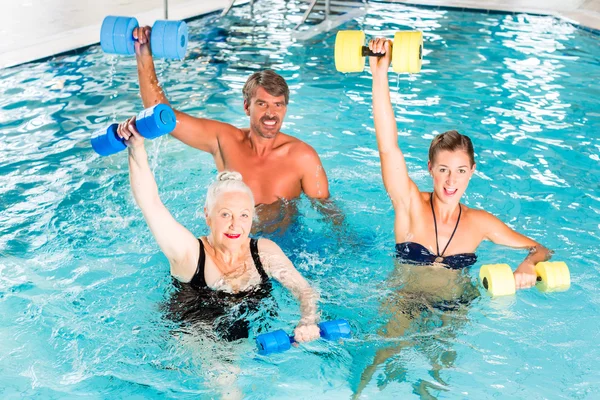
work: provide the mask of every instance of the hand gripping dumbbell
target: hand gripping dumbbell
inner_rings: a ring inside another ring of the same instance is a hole
[[[339,31],[336,36],[335,47],[335,65],[337,70],[341,72],[359,72],[364,71],[366,56],[381,56],[381,54],[371,52],[368,46],[365,46],[365,34],[361,31]],[[402,31],[396,33],[394,37],[392,49],[392,68],[395,73],[418,73],[421,69],[423,43],[422,32],[418,31]]]
[[[185,57],[188,41],[188,31],[187,24],[183,21],[173,21],[159,20],[154,23],[151,33],[150,42],[152,53],[155,57],[171,59],[182,59]],[[102,23],[100,41],[102,50],[107,53],[126,55],[135,55],[133,30],[139,26],[138,21],[134,18],[130,17],[112,16],[107,16]]]
[[[482,265],[480,272],[480,282],[492,297],[511,295],[515,294],[516,290],[514,276],[510,266],[505,264]],[[568,267],[565,262],[540,262],[535,266],[535,270],[537,277],[537,282],[536,286],[542,292],[565,291],[570,287],[570,275]]]
[[[259,335],[258,335],[256,339],[257,346],[260,354],[264,355],[274,353],[286,351],[290,348],[292,343],[295,343],[294,336],[289,336],[284,330],[279,330]],[[328,340],[337,340],[341,338],[349,338],[351,335],[349,323],[345,320],[342,319],[338,320],[330,321],[318,323],[321,338]]]
[[[176,119],[174,111],[168,106],[164,104],[158,104],[140,112],[136,118],[135,124],[138,131],[145,139],[153,139],[173,131],[176,125]],[[127,147],[124,140],[117,135],[117,130],[118,124],[115,123],[104,129],[99,130],[95,132],[91,140],[91,144],[95,152],[102,156],[106,156],[114,154],[123,150]]]

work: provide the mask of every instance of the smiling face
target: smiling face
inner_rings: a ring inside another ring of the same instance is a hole
[[[247,193],[239,191],[224,192],[218,196],[211,211],[205,209],[207,224],[210,229],[211,242],[213,246],[224,248],[235,251],[246,242],[250,233],[252,226],[254,207],[253,201]]]
[[[475,164],[471,165],[471,160],[469,154],[463,150],[450,151],[446,150],[438,151],[433,160],[428,162],[428,169],[433,178],[434,188],[437,198],[446,204],[455,203],[459,202],[468,185],[469,181],[475,170]]]
[[[255,95],[248,101],[244,101],[244,108],[247,115],[250,116],[250,123],[252,131],[262,137],[267,139],[275,137],[281,128],[287,109],[286,103],[284,95],[278,96],[271,96],[264,88],[259,86],[256,91]]]

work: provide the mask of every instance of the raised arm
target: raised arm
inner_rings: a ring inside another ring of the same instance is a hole
[[[278,281],[292,293],[300,302],[301,318],[294,332],[296,342],[304,342],[313,340],[319,338],[320,334],[319,327],[316,325],[318,321],[317,308],[318,294],[294,267],[293,265],[277,244],[267,239],[260,239],[258,245],[261,259],[268,275],[272,277]]]
[[[176,221],[160,200],[157,185],[148,163],[148,159],[144,144],[144,140],[137,131],[135,125],[135,117],[134,117],[119,125],[118,132],[119,136],[125,139],[128,146],[128,154],[131,186],[136,203],[140,208],[153,235],[159,246],[170,262],[171,274],[176,278],[185,282],[189,281],[194,274],[199,253],[199,246],[197,240],[192,233]]]
[[[368,44],[373,52],[385,54],[381,57],[370,57],[369,62],[373,77],[373,110],[378,149],[380,155],[382,174],[384,185],[395,207],[401,207],[407,212],[410,208],[411,200],[419,198],[419,191],[415,183],[410,179],[403,154],[398,144],[398,131],[390,97],[388,77],[388,70],[390,65],[392,50],[392,42],[385,39],[375,39]]]
[[[536,285],[536,280],[535,265],[539,262],[545,261],[551,258],[552,252],[541,244],[515,231],[509,227],[503,222],[491,214],[484,211],[479,211],[482,215],[482,220],[480,225],[484,230],[483,235],[485,239],[492,241],[493,243],[516,248],[528,249],[529,251],[525,259],[514,272],[516,288],[526,288]]]
[[[150,40],[151,28],[146,26],[141,28],[136,28],[133,34],[136,39],[135,45],[140,92],[144,107],[147,108],[159,103],[170,104],[159,84],[150,47]],[[178,123],[176,129],[171,133],[174,137],[188,145],[215,155],[219,149],[218,140],[219,134],[232,127],[228,124],[218,121],[202,118],[196,118],[182,112],[175,111]]]

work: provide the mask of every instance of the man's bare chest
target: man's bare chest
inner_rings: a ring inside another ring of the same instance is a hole
[[[223,169],[234,171],[241,173],[244,181],[252,190],[257,204],[262,203],[270,203],[280,198],[292,199],[299,196],[302,190],[301,183],[302,175],[301,171],[293,161],[285,157],[277,156],[261,157],[245,154],[239,151],[237,155],[227,154],[223,159]]]

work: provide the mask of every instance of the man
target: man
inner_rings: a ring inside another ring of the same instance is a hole
[[[170,134],[179,140],[193,147],[212,154],[219,171],[228,170],[240,172],[245,183],[251,188],[257,204],[271,204],[280,199],[292,199],[300,196],[302,192],[313,199],[325,199],[329,197],[328,180],[319,157],[312,147],[298,139],[280,132],[289,99],[289,90],[284,78],[269,69],[250,75],[243,89],[244,101],[244,109],[250,120],[250,128],[238,128],[223,122],[202,118],[197,118],[175,110],[178,123],[176,129]],[[158,83],[150,47],[150,26],[135,29],[134,35],[137,39],[135,46],[141,95],[145,108],[160,103],[169,103]]]

